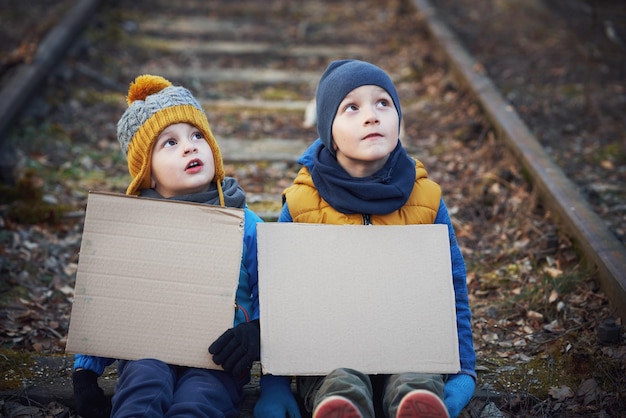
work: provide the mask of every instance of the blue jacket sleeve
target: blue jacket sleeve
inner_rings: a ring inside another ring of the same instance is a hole
[[[288,205],[285,201],[282,208],[278,218],[278,222],[293,222],[288,207]]]
[[[103,373],[105,368],[113,363],[116,359],[93,356],[91,356],[80,354],[75,354],[74,370],[83,369],[90,370],[94,372],[100,377]]]
[[[473,342],[473,337],[471,325],[471,314],[468,297],[466,269],[464,260],[458,245],[454,229],[446,206],[442,198],[434,224],[444,224],[448,226],[452,267],[453,283],[455,294],[455,300],[458,338],[461,367],[461,372],[469,375],[476,379],[477,376],[475,371],[476,357]]]
[[[244,243],[242,257],[242,268],[247,273],[249,290],[251,297],[251,303],[250,320],[254,320],[259,319],[258,283],[258,268],[257,245],[257,233],[256,224],[264,221],[258,215],[246,207],[245,212],[244,237]]]

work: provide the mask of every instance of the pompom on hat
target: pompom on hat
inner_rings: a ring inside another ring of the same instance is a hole
[[[142,189],[150,188],[151,182],[151,164],[152,150],[157,137],[168,126],[178,123],[188,123],[200,130],[212,150],[215,168],[214,182],[217,184],[221,202],[223,202],[223,195],[221,187],[225,176],[221,153],[218,145],[211,131],[205,112],[188,89],[178,86],[173,86],[171,82],[162,77],[153,75],[141,75],[131,82],[127,98],[128,107],[118,122],[117,131],[117,137],[123,151],[127,158],[129,172],[133,178],[125,193],[132,195],[138,195]]]
[[[357,88],[366,85],[375,85],[384,89],[392,98],[399,117],[399,128],[402,117],[400,102],[397,91],[390,77],[380,68],[370,63],[357,60],[338,60],[330,63],[323,74],[318,85],[316,96],[317,128],[319,137],[324,145],[332,155],[336,155],[332,143],[332,125],[340,104],[348,93]]]

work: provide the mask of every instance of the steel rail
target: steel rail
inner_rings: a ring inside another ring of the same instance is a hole
[[[0,178],[11,181],[13,166],[15,162],[9,149],[5,148],[5,140],[11,125],[38,90],[45,80],[53,71],[57,65],[65,56],[71,45],[75,42],[89,18],[98,7],[100,0],[79,0],[47,34],[39,45],[31,62],[22,64],[0,92]]]
[[[506,101],[488,77],[480,71],[478,63],[465,49],[456,37],[438,17],[435,9],[428,0],[413,0],[413,3],[423,18],[433,39],[439,44],[446,54],[454,72],[475,96],[502,140],[528,173],[531,182],[536,186],[543,201],[555,214],[557,222],[563,226],[566,233],[574,239],[584,258],[597,267],[600,288],[607,296],[616,315],[626,319],[626,248],[610,231],[601,218],[595,213],[575,186],[549,156],[519,116],[511,104]]]

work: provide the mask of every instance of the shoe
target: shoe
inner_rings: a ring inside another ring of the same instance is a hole
[[[329,396],[322,401],[315,409],[312,416],[314,418],[364,418],[358,409],[351,401],[344,397],[340,396]]]
[[[425,390],[417,389],[419,390],[413,390],[403,397],[398,407],[396,418],[450,418],[446,407],[442,400],[432,392]]]

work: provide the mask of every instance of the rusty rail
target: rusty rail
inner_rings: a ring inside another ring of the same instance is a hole
[[[476,97],[502,140],[528,173],[531,181],[537,188],[544,203],[558,216],[557,220],[578,245],[584,258],[597,267],[600,287],[607,295],[617,315],[626,318],[626,249],[608,229],[604,222],[592,209],[574,185],[551,159],[511,105],[506,101],[487,76],[478,71],[477,62],[469,55],[453,33],[439,20],[435,9],[428,0],[413,0],[414,4],[425,20],[432,36],[445,52],[455,72],[459,78]]]

